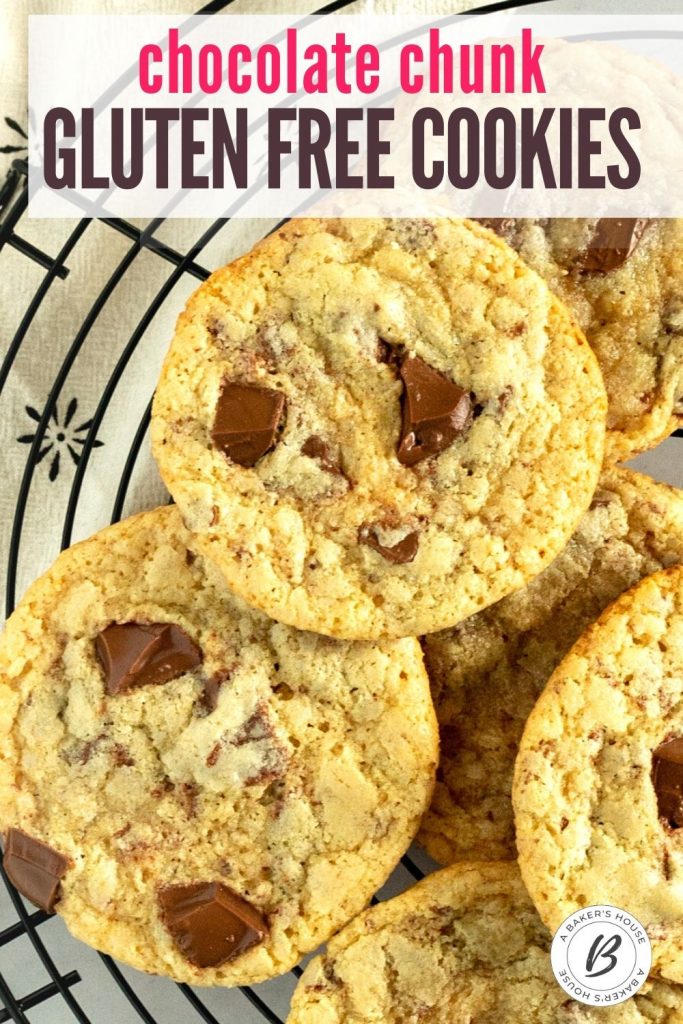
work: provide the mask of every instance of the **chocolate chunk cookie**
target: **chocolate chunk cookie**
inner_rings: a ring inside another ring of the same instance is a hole
[[[181,318],[158,385],[153,416],[153,446],[162,474],[199,548],[219,566],[235,593],[281,622],[342,638],[373,638],[421,634],[449,626],[518,588],[544,568],[563,547],[589,503],[602,459],[606,408],[598,366],[584,338],[544,283],[489,231],[469,221],[413,221],[351,220],[293,221],[241,259],[214,274],[193,296]]]
[[[609,398],[607,457],[616,462],[655,445],[683,423],[683,220],[609,219],[555,219],[548,220],[504,219],[485,221],[519,252],[527,263],[539,272],[577,318],[599,360]]]
[[[545,923],[552,929],[579,907],[602,902],[627,909],[644,924],[653,946],[653,972],[670,981],[683,982],[683,837],[682,827],[683,771],[680,740],[683,735],[683,568],[678,566],[652,574],[616,601],[582,637],[558,667],[527,722],[515,768],[513,798],[520,864],[524,881]]]
[[[431,795],[438,738],[419,644],[412,639],[376,644],[335,641],[274,623],[232,596],[218,570],[194,553],[176,507],[167,507],[126,520],[63,553],[49,572],[30,588],[0,640],[0,813],[6,873],[21,893],[45,911],[60,913],[75,936],[135,967],[199,985],[232,985],[266,978],[284,971],[363,908],[409,844]]]
[[[555,981],[549,961],[550,938],[526,893],[515,864],[459,864],[437,872],[407,892],[362,914],[330,941],[326,952],[308,965],[295,992],[288,1024],[415,1024],[565,1024],[572,1022],[591,1024],[681,1024],[683,1020],[683,988],[652,979],[631,1001],[614,1007],[588,1007],[571,1000]]]
[[[623,469],[611,468],[603,472],[590,509],[584,516],[569,544],[545,571],[522,590],[449,630],[426,637],[424,646],[441,733],[441,758],[432,806],[424,818],[419,839],[432,856],[444,865],[456,860],[496,860],[516,857],[511,797],[513,765],[526,720],[554,669],[587,627],[616,598],[645,575],[683,561],[683,492]]]

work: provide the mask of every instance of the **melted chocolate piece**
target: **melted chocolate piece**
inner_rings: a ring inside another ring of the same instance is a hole
[[[671,829],[683,828],[683,737],[676,737],[663,742],[653,753],[653,764],[652,779],[658,803],[659,815]]]
[[[441,453],[464,431],[471,417],[471,399],[468,393],[416,356],[407,356],[402,361],[400,372],[404,385],[402,400],[402,428],[397,453],[398,460],[404,465],[412,466],[426,458]]]
[[[215,710],[218,704],[220,689],[224,682],[230,680],[234,671],[234,665],[226,669],[214,673],[211,677],[207,677],[203,682],[203,690],[201,698],[201,704],[204,710],[208,714]]]
[[[215,447],[232,461],[244,467],[252,467],[269,451],[274,447],[284,415],[286,396],[279,390],[250,385],[241,385],[224,380],[217,405],[211,436]]]
[[[311,435],[304,443],[301,449],[303,455],[318,461],[323,469],[330,473],[337,475],[342,475],[342,470],[338,457],[333,454],[329,446],[317,435]]]
[[[106,692],[112,696],[143,685],[165,683],[198,666],[202,660],[202,652],[182,628],[173,624],[145,624],[132,622],[107,626],[95,639],[95,649],[104,671]]]
[[[198,967],[216,967],[235,957],[263,940],[268,932],[267,922],[256,908],[220,882],[199,882],[185,885],[171,885],[161,888],[158,893],[163,919],[178,949],[188,961]]]
[[[376,349],[377,361],[388,366],[397,373],[400,372],[400,367],[405,355],[405,346],[401,343],[393,344],[382,338],[378,338]]]
[[[412,562],[417,554],[419,543],[419,532],[412,532],[408,534],[400,541],[392,546],[382,545],[377,536],[376,530],[368,526],[362,526],[359,531],[359,538],[360,542],[370,547],[387,560],[395,564],[406,564]]]
[[[378,338],[377,343],[377,350],[376,348],[377,360],[381,363],[388,364],[392,361],[392,357],[394,353],[394,350],[390,344],[382,338]]]
[[[605,273],[621,267],[634,251],[648,223],[648,218],[603,218],[598,221],[587,249],[578,256],[576,266],[580,271]]]
[[[61,881],[69,867],[69,860],[48,845],[15,828],[10,828],[7,833],[3,861],[5,872],[12,883],[21,894],[45,912],[52,913],[60,895]]]

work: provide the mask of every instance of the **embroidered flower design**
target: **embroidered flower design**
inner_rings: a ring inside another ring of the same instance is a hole
[[[27,134],[21,126],[11,117],[5,116],[4,123],[20,138],[15,141],[19,143],[19,139],[27,141],[17,144],[8,144],[0,147],[0,154],[6,154],[17,153],[27,151],[28,145],[28,138]]]
[[[36,464],[40,463],[51,454],[48,477],[51,482],[55,481],[59,473],[62,452],[68,452],[75,466],[79,464],[83,446],[92,423],[92,418],[76,426],[71,426],[78,407],[78,400],[74,397],[70,401],[61,424],[57,406],[53,410],[52,416],[43,436],[41,447],[36,459]],[[28,416],[37,423],[41,417],[36,409],[27,405],[25,409]],[[32,444],[36,433],[20,435],[16,440],[21,443]],[[93,443],[93,447],[101,447],[104,443],[96,439]]]

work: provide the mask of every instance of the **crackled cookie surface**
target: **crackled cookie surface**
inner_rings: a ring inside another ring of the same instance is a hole
[[[554,980],[549,960],[549,936],[526,893],[515,864],[485,864],[459,864],[437,872],[407,892],[362,914],[330,941],[326,953],[309,963],[295,992],[288,1024],[472,1024],[568,1024],[580,1021],[619,1024],[679,1024],[683,1019],[683,989],[660,982],[648,982],[642,993],[619,1007],[591,1008],[571,1000]]]
[[[555,219],[505,219],[486,222],[517,250],[528,264],[538,271],[577,318],[599,360],[609,398],[607,456],[616,462],[657,444],[683,423],[683,220],[607,219]]]
[[[539,277],[527,269],[495,235],[470,221],[294,221],[245,257],[214,274],[193,296],[181,318],[158,385],[153,416],[153,447],[165,481],[202,550],[216,562],[237,594],[281,621],[338,637],[371,637],[419,634],[449,626],[523,585],[559,552],[590,502],[603,453],[605,402],[598,367],[586,341]]]
[[[75,936],[136,967],[197,984],[238,984],[283,972],[364,907],[407,847],[430,797],[436,756],[436,727],[419,645],[413,640],[368,644],[335,641],[274,623],[230,595],[219,572],[189,550],[190,538],[173,506],[131,518],[68,550],[30,590],[8,623],[0,645],[0,825],[4,834],[4,867],[19,889],[39,906],[60,913]]]
[[[515,768],[513,798],[520,864],[525,882],[545,922],[553,929],[576,908],[603,902],[630,910],[646,928],[653,946],[653,972],[673,981],[683,982],[683,658],[683,568],[676,566],[646,578],[614,603],[581,638],[555,672],[527,722]]]
[[[593,502],[566,548],[542,574],[521,590],[450,630],[425,637],[424,648],[441,735],[441,757],[432,804],[422,823],[419,840],[436,860],[445,865],[457,860],[513,859],[516,855],[511,797],[514,761],[527,717],[551,674],[579,636],[611,602],[641,578],[659,569],[683,562],[683,492],[626,470],[614,468],[603,471]]]

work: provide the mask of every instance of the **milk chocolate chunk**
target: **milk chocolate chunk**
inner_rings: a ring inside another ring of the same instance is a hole
[[[200,882],[186,885],[171,885],[161,888],[158,893],[164,922],[180,952],[192,964],[201,968],[218,966],[234,958],[263,940],[268,932],[267,922],[257,909],[222,883],[218,882]]]
[[[408,534],[400,541],[392,546],[383,545],[379,540],[375,529],[368,526],[362,526],[359,531],[359,538],[360,542],[370,547],[387,560],[395,564],[406,564],[412,562],[416,556],[419,544],[419,532],[412,532]]]
[[[130,622],[108,625],[95,639],[96,653],[104,670],[106,691],[109,695],[113,696],[143,685],[165,683],[198,666],[202,660],[202,652],[182,628],[174,624],[147,624]]]
[[[326,471],[340,476],[342,472],[338,457],[332,451],[328,445],[318,435],[311,435],[304,443],[301,449],[302,454],[319,462],[320,466]]]
[[[582,271],[605,273],[618,268],[624,264],[634,251],[648,223],[648,218],[602,218],[597,223],[593,235],[585,251],[579,255],[576,265]]]
[[[653,753],[653,763],[652,778],[658,804],[659,815],[671,828],[676,829],[683,827],[683,737],[676,737],[662,743]]]
[[[48,845],[15,828],[10,828],[7,833],[3,861],[5,872],[12,883],[21,894],[45,912],[52,913],[60,895],[61,880],[69,867],[68,859]]]
[[[404,465],[412,466],[424,459],[441,453],[464,431],[471,417],[471,399],[468,393],[416,356],[406,356],[402,361],[400,372],[404,385],[402,400],[402,428],[397,453],[398,460]]]
[[[382,338],[378,338],[376,348],[377,360],[381,363],[385,364],[396,370],[400,369],[400,364],[403,358],[403,350],[404,348],[402,344],[394,345]]]
[[[281,391],[258,386],[236,384],[224,380],[217,405],[211,434],[214,446],[234,462],[244,467],[253,467],[259,459],[274,447],[284,414],[285,396]]]
[[[200,701],[202,707],[205,713],[209,714],[217,708],[218,704],[219,696],[222,685],[231,678],[234,671],[234,666],[215,672],[211,677],[204,678],[203,685],[203,691]]]

